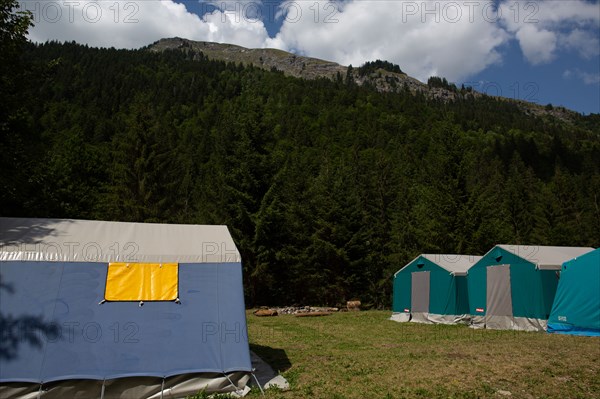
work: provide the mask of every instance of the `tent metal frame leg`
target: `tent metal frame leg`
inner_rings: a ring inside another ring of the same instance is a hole
[[[257,369],[252,369],[252,370],[251,374],[255,381],[261,392],[262,396],[265,396],[265,393],[258,379],[255,374],[255,370]]]
[[[230,385],[234,387],[236,392],[241,390],[239,388],[236,384],[233,383],[233,382],[227,374],[228,373],[223,373],[227,380],[229,381]]]

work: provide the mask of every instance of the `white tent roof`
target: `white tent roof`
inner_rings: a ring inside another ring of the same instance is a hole
[[[241,257],[226,226],[190,225],[90,221],[67,219],[46,219],[0,218],[0,261],[45,261],[68,262],[153,262],[204,263],[241,262]]]
[[[447,254],[423,254],[422,256],[450,272],[455,275],[466,275],[469,269],[482,258],[481,256],[469,255]]]
[[[419,257],[423,257],[441,267],[454,275],[460,276],[464,276],[471,267],[481,259],[481,256],[452,254],[423,254],[418,256],[397,272],[396,274],[409,265],[416,261]]]
[[[569,247],[547,246],[535,246],[531,245],[527,246],[519,245],[497,245],[488,252],[489,253],[497,247],[501,248],[518,256],[536,265],[537,269],[548,270],[560,270],[563,263],[576,257],[594,250],[594,248],[588,247]]]

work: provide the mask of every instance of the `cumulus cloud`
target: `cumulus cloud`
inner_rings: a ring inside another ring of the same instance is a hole
[[[572,70],[568,69],[564,71],[563,76],[566,79],[570,79],[574,78],[578,79],[582,81],[588,85],[600,85],[600,73],[591,73],[582,71],[579,69]]]
[[[198,40],[235,43],[243,46],[260,47],[268,36],[262,21],[245,18],[236,18],[236,14],[217,8],[202,17],[187,11],[186,6],[170,0],[154,1],[101,1],[75,0],[61,1],[23,1],[19,4],[22,10],[31,10],[34,16],[35,25],[30,31],[30,40],[43,43],[48,40],[69,41],[73,40],[93,46],[125,48],[138,48],[149,44],[161,38],[177,36]]]
[[[574,29],[573,31],[560,37],[560,42],[561,46],[578,52],[582,58],[589,59],[600,56],[600,42],[598,37],[593,35],[593,33],[578,29]]]
[[[517,2],[513,0],[491,1],[455,1],[429,0],[407,1],[347,0],[315,1],[287,0],[280,4],[275,13],[265,14],[264,6],[274,7],[272,3],[255,0],[208,0],[192,4],[204,10],[201,16],[189,11],[184,5],[173,0],[92,1],[88,0],[23,0],[21,8],[32,10],[37,21],[29,36],[34,41],[43,42],[47,40],[75,41],[93,46],[136,48],[147,45],[161,38],[178,36],[190,39],[230,43],[252,48],[273,47],[304,55],[356,66],[379,58],[396,63],[406,72],[424,81],[431,75],[445,76],[452,81],[459,81],[474,75],[490,66],[502,62],[503,49],[512,39],[518,43],[525,58],[533,65],[551,62],[565,50],[587,59],[600,56],[598,32],[600,25],[600,9],[597,4],[586,0]],[[262,19],[278,18],[281,24],[277,33],[270,38]]]
[[[557,42],[556,34],[550,31],[543,29],[538,29],[534,26],[530,25],[526,25],[518,30],[516,33],[516,37],[520,44],[522,50],[530,63],[534,65],[550,62],[554,58]]]
[[[226,10],[221,11],[216,11],[205,15],[202,23],[208,26],[208,33],[205,33],[196,40],[235,44],[250,48],[258,48],[263,47],[268,37],[266,29],[262,21],[245,16],[240,18],[235,11],[230,12]]]
[[[423,1],[417,2],[360,1],[353,0],[344,2],[292,2],[294,9],[287,11],[301,14],[300,18],[287,18],[275,38],[268,40],[268,45],[345,64],[359,65],[369,60],[383,59],[399,64],[404,71],[422,80],[436,74],[443,75],[452,80],[457,80],[476,73],[501,59],[499,48],[508,38],[504,30],[482,18],[481,14],[469,10],[458,2]]]
[[[599,43],[597,33],[600,26],[600,9],[597,3],[582,0],[560,1],[547,0],[543,1],[517,2],[510,0],[504,0],[499,6],[500,23],[509,33],[514,34],[526,59],[533,65],[550,62],[554,59],[558,50],[568,50],[573,49],[586,59],[598,55]]]

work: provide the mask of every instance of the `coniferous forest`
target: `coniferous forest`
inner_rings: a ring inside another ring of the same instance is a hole
[[[443,103],[407,92],[379,93],[372,88],[356,86],[350,79],[301,80],[273,71],[207,60],[201,54],[88,48],[74,43],[34,45],[24,42],[11,50],[3,48],[1,114],[2,215],[172,223],[227,224],[242,254],[247,305],[322,304],[334,305],[356,297],[372,307],[390,307],[392,274],[420,253],[482,254],[496,243],[585,246],[600,246],[600,115],[575,116],[571,122],[525,115],[515,103],[487,97]]]

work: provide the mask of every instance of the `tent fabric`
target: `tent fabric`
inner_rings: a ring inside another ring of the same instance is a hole
[[[406,312],[393,312],[389,320],[399,322],[409,322],[410,320],[410,313]]]
[[[468,324],[470,321],[470,314],[450,315],[444,315],[434,314],[430,313],[432,314],[427,314],[425,320],[421,322],[428,324],[449,324],[447,325],[456,324]]]
[[[69,219],[42,219],[0,218],[0,261],[105,262],[188,263],[241,262],[241,257],[226,226],[187,225],[73,220]]]
[[[394,274],[393,314],[390,319],[396,321],[410,321],[426,323],[442,323],[469,322],[469,311],[466,276],[466,271],[468,267],[478,261],[480,257],[469,255],[460,255],[424,254],[417,257]],[[426,284],[424,280],[426,275],[428,280]]]
[[[203,391],[208,394],[217,393],[235,393],[241,396],[250,379],[250,374],[241,372],[234,372],[226,375],[210,373],[200,374],[188,374],[175,376],[164,379],[153,377],[134,377],[102,381],[94,380],[73,380],[59,381],[43,384],[41,388],[39,384],[17,382],[0,385],[0,398],[7,399],[62,399],[66,398],[79,399],[99,398],[108,399],[120,399],[143,398],[150,399],[173,398],[182,398]]]
[[[2,285],[12,288],[0,291],[3,314],[9,314],[20,323],[3,341],[9,353],[0,359],[0,381],[48,382],[65,379],[95,379],[100,380],[136,376],[168,377],[179,374],[199,372],[226,373],[236,371],[251,371],[243,298],[241,268],[235,264],[180,264],[180,304],[173,302],[150,302],[141,307],[135,302],[108,302],[101,304],[104,294],[107,265],[99,263],[0,262]],[[34,339],[26,339],[32,333]]]
[[[481,257],[472,255],[444,254],[425,254],[420,255],[455,275],[456,276],[466,276],[468,271]]]
[[[547,246],[542,246],[506,245],[498,245],[496,246],[532,263],[540,270],[561,270],[562,264],[566,261],[591,251],[594,248],[588,247],[569,247]]]
[[[38,251],[57,237],[63,237],[59,243],[92,241],[103,249],[109,242],[103,240],[109,230],[113,241],[119,243],[135,240],[134,231],[156,235],[155,240],[179,229],[168,227],[166,233],[156,229],[158,225],[130,227],[128,223],[118,223],[124,235],[119,235],[111,221],[107,230],[102,222],[89,222],[89,228],[102,236],[97,240],[87,231],[81,240],[67,232],[59,230],[57,226],[71,226],[71,221],[51,221],[44,224],[52,229],[40,230],[41,221],[21,219],[23,226],[16,228],[14,220],[0,219],[0,279],[0,320],[2,327],[0,343],[0,389],[8,389],[18,383],[39,385],[58,384],[64,388],[76,380],[118,380],[114,386],[140,378],[154,378],[166,381],[184,375],[202,380],[249,373],[252,369],[250,358],[243,291],[241,262],[232,262],[235,247],[224,245],[229,253],[221,257],[217,246],[210,249],[222,262],[175,262],[180,259],[176,250],[160,247],[173,261],[180,301],[128,302],[124,301],[104,302],[109,268],[109,262],[74,261],[57,261],[57,257]],[[219,242],[222,238],[223,229],[204,226],[185,226],[187,243]],[[156,241],[139,239],[140,257],[160,264],[161,251],[148,245]],[[191,257],[198,260],[214,258],[201,249]],[[92,390],[79,397],[96,397],[95,384],[88,384]],[[15,246],[19,256],[37,261],[13,260]],[[126,389],[132,392],[141,388],[134,384]],[[88,222],[75,221],[81,230]],[[23,237],[27,244],[16,242],[16,236]],[[212,230],[216,235],[213,241],[208,233]],[[11,237],[10,245],[5,245],[7,236]],[[230,236],[224,242],[233,242]],[[189,258],[189,252],[180,258]],[[145,394],[134,397],[152,397]],[[34,231],[27,231],[29,225]]]
[[[414,272],[411,274],[412,282],[411,298],[412,310],[412,320],[416,322],[421,322],[425,323],[428,322],[428,317],[430,305],[430,271],[424,271],[422,272]]]
[[[105,300],[110,301],[172,301],[178,299],[178,263],[109,263],[106,284]]]
[[[469,270],[468,279],[468,290],[470,310],[472,317],[472,327],[480,328],[509,329],[531,331],[543,331],[546,327],[558,283],[558,272],[552,269],[553,265],[575,253],[581,254],[592,251],[593,248],[566,247],[520,246],[497,245]],[[498,293],[491,298],[490,291],[495,289],[490,282],[488,274],[496,272],[501,265],[508,268],[508,277],[505,270],[503,276],[504,295]],[[507,311],[506,306],[510,306],[512,313]]]
[[[486,302],[489,314],[490,313],[497,316],[507,316],[512,317],[513,308],[512,303],[510,279],[510,265],[497,265],[499,266],[487,267],[487,295]]]
[[[566,262],[563,264],[557,291],[548,323],[548,332],[575,335],[600,336],[600,248]]]
[[[424,271],[422,272],[414,272],[411,274],[412,280],[411,300],[412,304],[412,312],[429,312],[430,292],[430,271]]]

